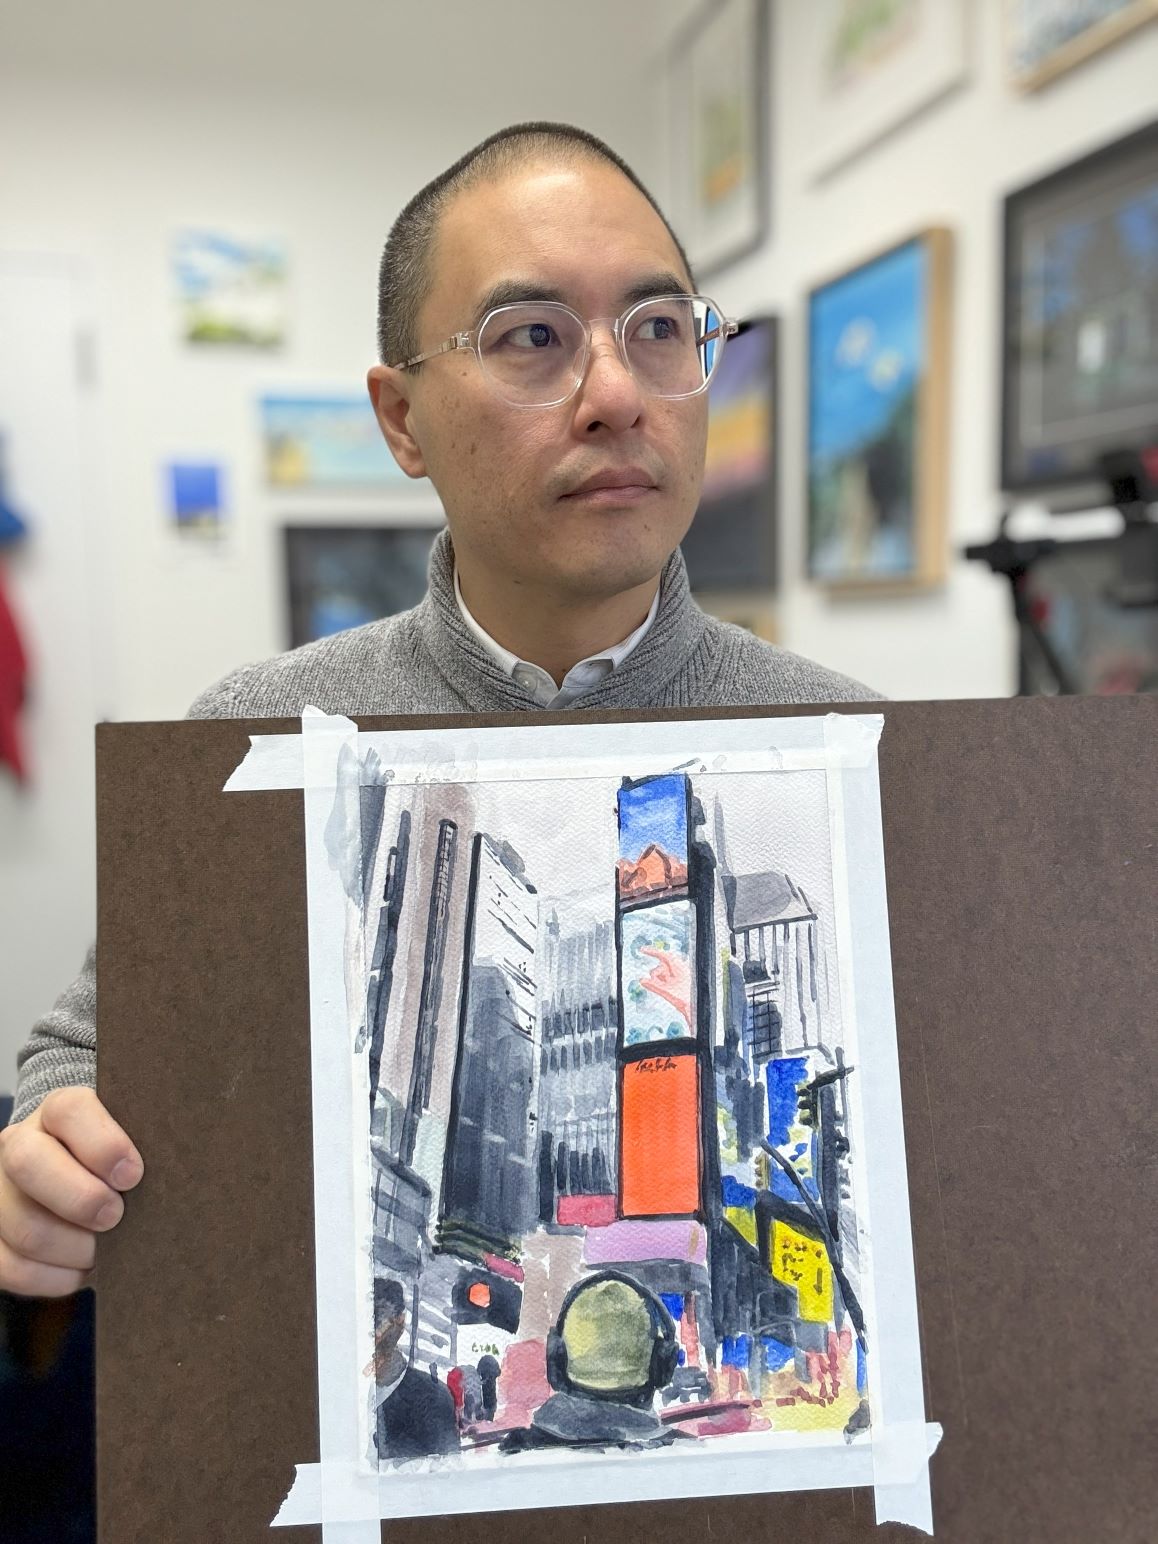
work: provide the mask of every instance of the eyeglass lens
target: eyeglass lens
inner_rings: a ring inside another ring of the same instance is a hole
[[[554,302],[525,302],[498,308],[485,320],[477,342],[483,367],[500,393],[510,401],[530,405],[547,405],[566,399],[576,387],[583,365],[585,330],[578,317],[567,308]],[[631,369],[642,389],[655,396],[679,397],[701,391],[714,371],[721,343],[719,314],[704,298],[675,296],[645,302],[628,313],[623,340]]]

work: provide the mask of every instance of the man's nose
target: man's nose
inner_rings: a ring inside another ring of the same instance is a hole
[[[641,390],[632,371],[627,366],[616,342],[612,323],[592,323],[592,337],[585,375],[579,394],[578,412],[589,421],[598,420],[617,428],[630,427],[638,418],[643,406]]]

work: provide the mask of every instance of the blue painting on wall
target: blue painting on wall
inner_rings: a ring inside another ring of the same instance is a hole
[[[830,584],[928,581],[935,552],[929,529],[940,517],[937,406],[933,398],[944,382],[935,322],[941,303],[938,231],[909,241],[812,292],[809,309],[808,566],[809,576]]]

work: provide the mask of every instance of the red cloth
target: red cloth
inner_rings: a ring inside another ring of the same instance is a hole
[[[8,765],[21,783],[27,780],[27,772],[19,721],[20,712],[25,703],[28,666],[27,656],[13,615],[6,598],[3,585],[3,572],[0,568],[0,766]]]

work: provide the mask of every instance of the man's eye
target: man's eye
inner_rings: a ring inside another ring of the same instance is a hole
[[[656,316],[648,318],[641,323],[636,335],[638,341],[672,341],[679,337],[679,325],[677,319],[673,317]]]
[[[509,330],[503,336],[502,343],[518,349],[536,350],[543,349],[558,341],[554,328],[545,322],[531,322]]]

